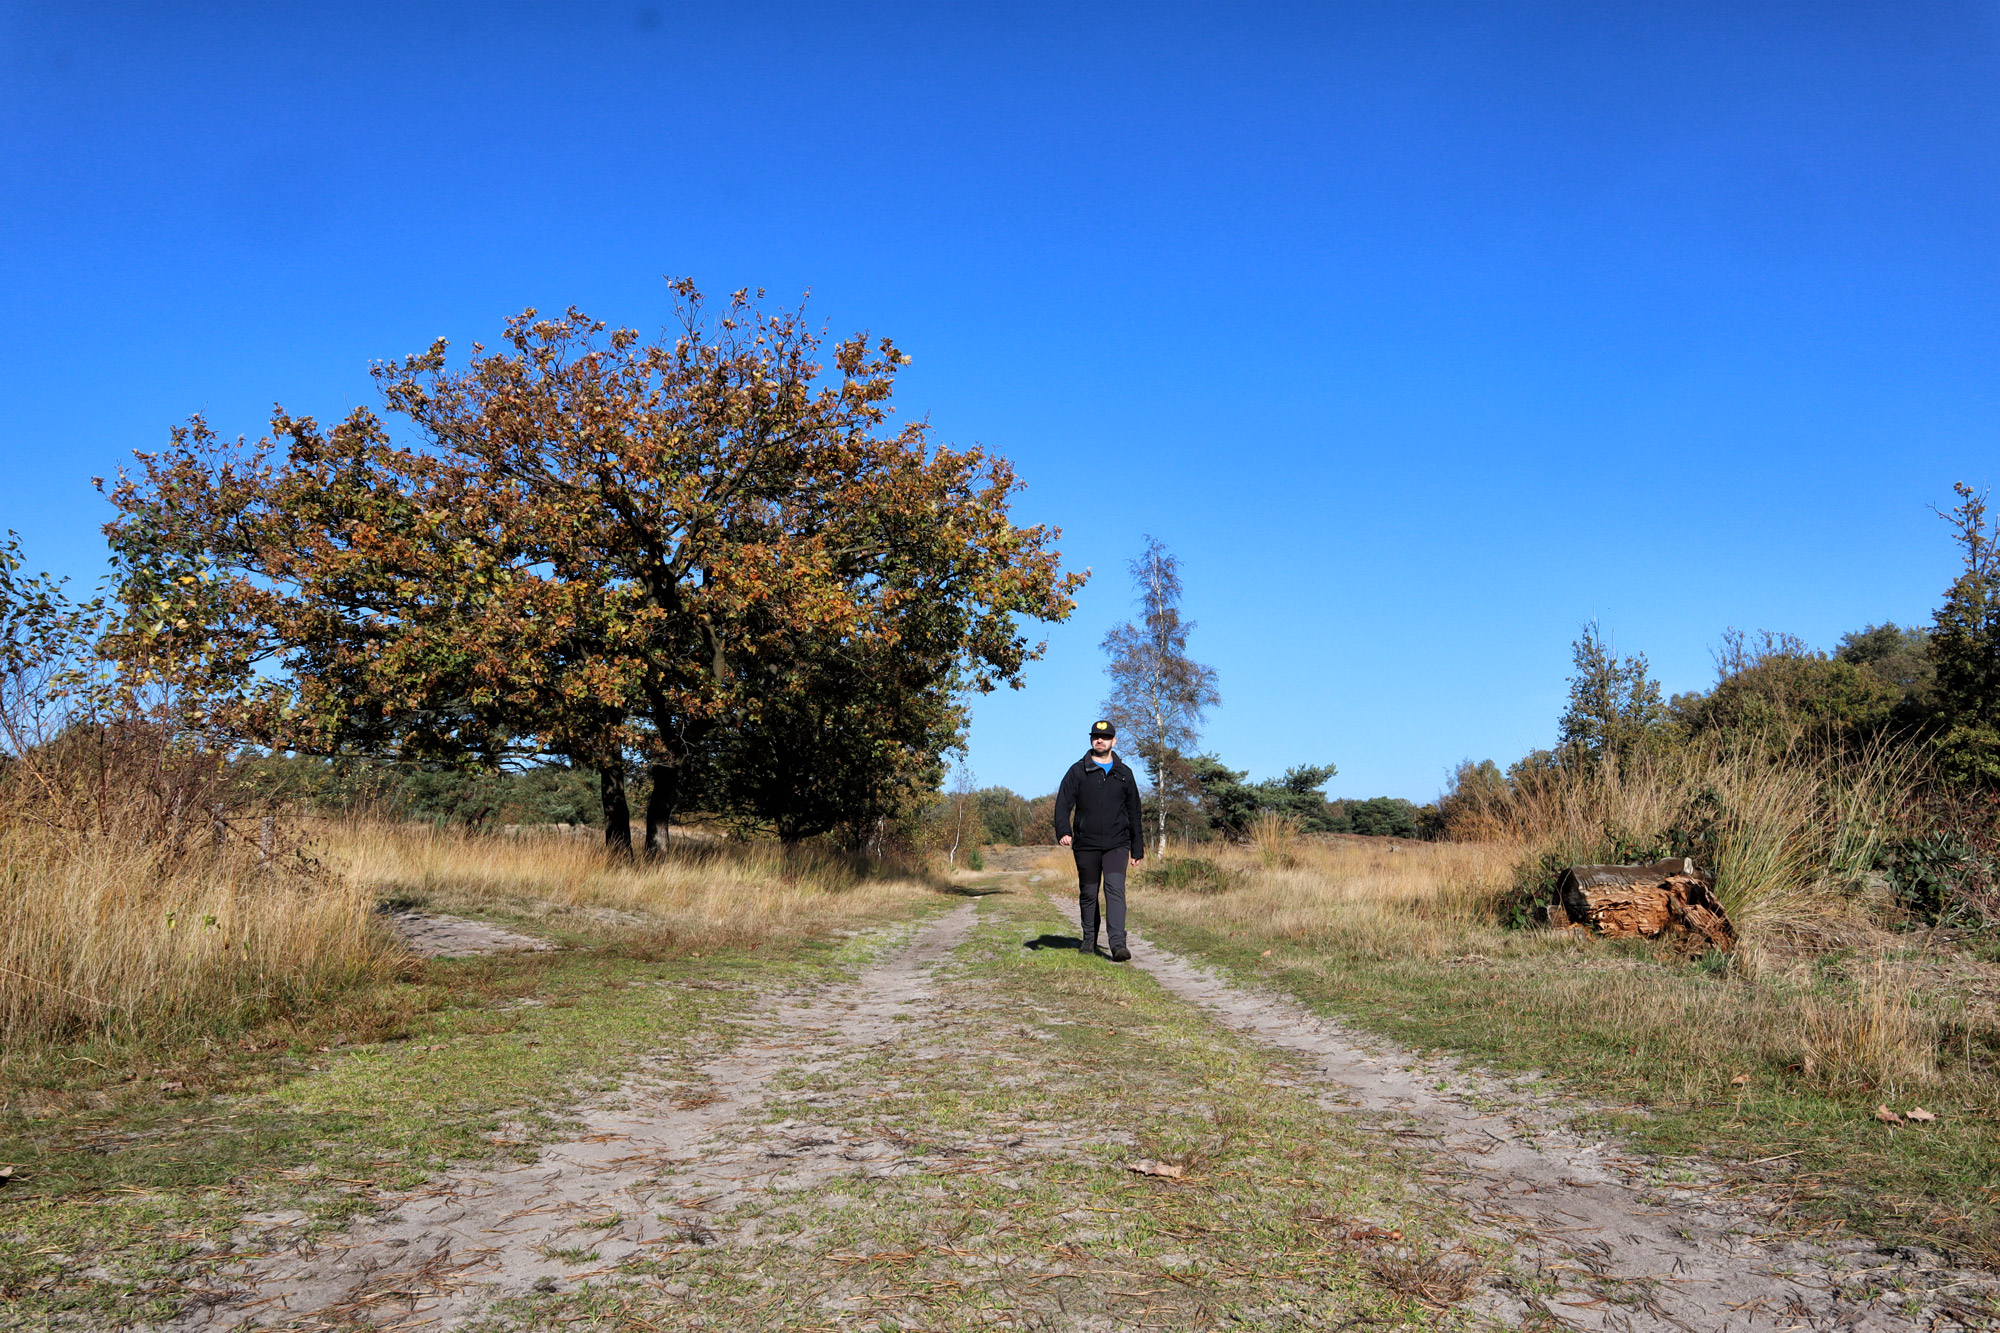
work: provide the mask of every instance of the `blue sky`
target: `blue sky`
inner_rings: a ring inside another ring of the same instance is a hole
[[[258,433],[273,401],[327,419],[371,398],[366,366],[446,336],[462,347],[528,304],[654,329],[669,311],[662,274],[797,297],[834,327],[891,334],[914,355],[901,400],[949,442],[979,442],[1011,458],[1028,484],[1019,517],[1061,526],[1067,561],[1096,575],[1022,690],[979,702],[970,759],[981,781],[1050,790],[1102,698],[1100,637],[1131,610],[1124,565],[1150,532],[1182,558],[1196,655],[1218,668],[1223,699],[1206,740],[1227,761],[1264,777],[1298,761],[1337,762],[1333,794],[1430,797],[1461,757],[1508,759],[1552,739],[1576,627],[1595,616],[1623,651],[1645,651],[1669,691],[1704,686],[1724,627],[1787,629],[1821,645],[1868,621],[1923,621],[1953,573],[1953,548],[1928,507],[1992,475],[2000,321],[2000,10],[1959,4],[776,5],[636,4],[0,6],[0,516],[42,565],[94,577],[104,508],[87,484],[197,410],[226,432]]]

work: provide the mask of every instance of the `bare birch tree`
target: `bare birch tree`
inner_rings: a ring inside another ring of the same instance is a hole
[[[1190,784],[1184,757],[1197,742],[1206,710],[1220,706],[1215,670],[1190,660],[1186,644],[1194,623],[1181,619],[1178,562],[1155,537],[1147,536],[1143,553],[1130,564],[1142,613],[1141,624],[1127,623],[1111,630],[1101,645],[1109,660],[1106,670],[1113,683],[1103,711],[1133,743],[1133,748],[1146,766],[1155,791],[1158,855],[1165,855],[1167,812],[1171,792]]]
[[[954,766],[954,778],[946,798],[950,809],[951,831],[951,844],[947,852],[947,864],[956,868],[959,850],[971,827],[976,847],[980,820],[976,779],[967,756],[962,756]]]

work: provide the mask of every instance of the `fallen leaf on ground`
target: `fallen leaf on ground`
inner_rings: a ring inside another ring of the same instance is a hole
[[[1260,955],[1260,957],[1270,957],[1273,951],[1270,949],[1265,949]]]
[[[1371,1225],[1348,1232],[1348,1239],[1355,1241],[1385,1241],[1396,1242],[1402,1239],[1401,1229],[1386,1229]]]
[[[1903,1124],[1903,1118],[1884,1104],[1879,1104],[1874,1113],[1874,1118],[1886,1124]]]
[[[1936,1120],[1938,1116],[1918,1105],[1905,1114],[1908,1120],[1918,1122],[1931,1122]]]
[[[15,1173],[15,1167],[11,1166],[0,1167],[0,1184],[5,1184],[13,1178]]]
[[[1735,1075],[1731,1080],[1731,1085],[1743,1085],[1750,1082],[1751,1075],[1747,1073]]]
[[[1182,1178],[1184,1174],[1184,1167],[1177,1165],[1157,1162],[1150,1159],[1142,1159],[1128,1164],[1127,1169],[1135,1173],[1172,1179]]]
[[[164,1081],[159,1084],[159,1089],[163,1091],[171,1091],[183,1089],[183,1083],[179,1081]]]

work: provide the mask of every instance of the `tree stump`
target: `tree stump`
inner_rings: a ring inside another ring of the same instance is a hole
[[[1547,921],[1552,928],[1585,927],[1606,938],[1633,937],[1657,939],[1670,934],[1683,935],[1687,946],[1727,951],[1735,944],[1735,932],[1721,904],[1715,899],[1710,878],[1698,870],[1691,859],[1677,858],[1641,865],[1583,865],[1568,867],[1557,880],[1555,901],[1547,906]]]

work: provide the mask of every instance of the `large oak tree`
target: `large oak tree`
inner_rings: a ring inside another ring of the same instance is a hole
[[[128,626],[116,645],[129,664],[203,700],[206,724],[234,738],[295,751],[491,767],[556,755],[599,774],[610,844],[630,846],[625,776],[634,759],[649,769],[648,844],[662,836],[684,780],[703,766],[736,766],[708,789],[733,792],[790,837],[872,820],[957,736],[962,692],[1012,683],[1039,649],[1020,634],[1018,619],[1064,620],[1081,577],[1062,573],[1050,528],[1014,526],[1008,508],[1018,485],[1005,459],[928,444],[925,424],[890,422],[894,376],[909,360],[888,339],[839,341],[825,367],[819,337],[796,311],[767,314],[743,291],[715,318],[685,281],[675,283],[678,330],[656,343],[572,311],[548,320],[530,310],[508,323],[502,344],[453,369],[444,344],[374,369],[388,417],[360,408],[329,430],[279,409],[267,440],[226,445],[198,418],[112,489],[119,516],[107,528],[122,575]]]

